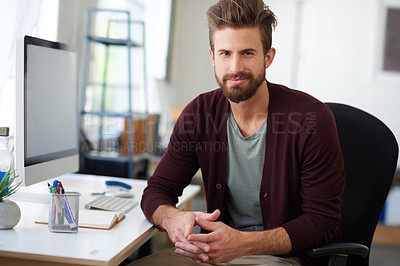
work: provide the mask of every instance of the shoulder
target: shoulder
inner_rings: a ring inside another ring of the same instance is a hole
[[[282,85],[268,83],[270,94],[269,118],[271,117],[270,123],[272,132],[282,132],[301,133],[299,134],[292,134],[292,136],[303,136],[307,138],[320,136],[323,137],[328,133],[333,135],[336,131],[336,123],[332,112],[328,106],[314,97],[304,92],[288,88]]]
[[[210,91],[199,95],[190,102],[185,108],[183,112],[204,112],[211,111],[209,112],[215,111],[222,108],[226,105],[228,104],[228,102],[226,98],[223,94],[221,89],[216,89],[211,91]]]
[[[186,119],[200,121],[210,123],[216,123],[218,124],[223,122],[225,117],[229,110],[229,102],[223,94],[221,89],[217,89],[212,91],[201,94],[194,99],[186,106],[182,112],[181,116],[185,117]]]
[[[314,97],[304,92],[286,87],[287,86],[272,83],[268,83],[270,94],[270,109],[272,113],[277,112],[282,112],[286,113],[293,112],[299,113],[316,112],[331,115],[330,108],[322,102]]]
[[[183,110],[175,124],[174,132],[185,133],[194,133],[199,134],[211,131],[209,129],[215,127],[219,129],[221,124],[222,126],[226,120],[229,109],[229,102],[223,94],[221,89],[218,89],[201,94],[192,100]]]

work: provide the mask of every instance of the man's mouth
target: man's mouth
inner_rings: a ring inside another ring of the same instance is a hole
[[[251,78],[251,74],[247,73],[241,73],[237,74],[229,74],[224,76],[224,81],[227,82],[228,82],[233,85],[239,85],[243,83]]]
[[[228,79],[229,82],[234,85],[239,85],[243,83],[248,79],[246,78],[232,78]]]

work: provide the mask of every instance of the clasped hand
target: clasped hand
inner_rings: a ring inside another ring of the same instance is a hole
[[[171,240],[174,244],[176,248],[175,252],[180,255],[190,258],[197,263],[205,262],[210,263],[215,263],[226,262],[243,255],[245,251],[243,244],[245,240],[244,233],[234,229],[221,222],[216,221],[220,214],[219,209],[210,214],[199,212],[182,212],[178,215],[174,217],[173,222],[168,225],[167,231]],[[198,225],[202,228],[210,232],[206,234],[193,234],[193,226]]]

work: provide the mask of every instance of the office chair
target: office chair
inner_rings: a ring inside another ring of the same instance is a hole
[[[327,103],[334,115],[336,123],[344,160],[345,188],[342,197],[341,211],[342,215],[342,240],[323,246],[308,250],[308,255],[314,258],[329,257],[329,266],[338,265],[369,265],[369,252],[374,233],[394,176],[397,163],[398,151],[398,145],[392,132],[385,124],[375,117],[359,109],[347,105],[335,103]]]

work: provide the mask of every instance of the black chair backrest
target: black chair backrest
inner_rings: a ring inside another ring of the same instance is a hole
[[[375,117],[359,109],[347,105],[334,103],[327,103],[335,117],[340,142],[344,159],[344,167],[346,178],[346,182],[344,192],[342,196],[342,211],[343,239],[349,241],[364,244],[370,248],[373,236],[383,207],[393,179],[397,163],[398,151],[398,145],[392,132],[385,124]],[[354,256],[349,256],[347,265],[368,265],[369,256],[365,258]]]

